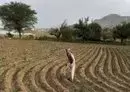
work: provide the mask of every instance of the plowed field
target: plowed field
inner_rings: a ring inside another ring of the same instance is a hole
[[[130,48],[127,46],[123,47],[121,46],[107,45],[91,44],[69,43],[41,41],[21,40],[0,40],[0,92],[130,92],[130,58],[129,53],[127,53]],[[64,48],[71,48],[73,53],[74,53],[76,60],[76,71],[75,78],[73,82],[71,82],[67,79],[66,72],[66,65],[67,59],[65,51]]]

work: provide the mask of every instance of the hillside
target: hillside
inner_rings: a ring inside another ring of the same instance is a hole
[[[103,28],[106,27],[110,27],[110,28],[115,26],[121,23],[122,22],[127,21],[125,22],[130,22],[130,16],[121,16],[117,14],[111,14],[109,15],[102,17],[104,18],[94,20],[94,22],[99,23]]]

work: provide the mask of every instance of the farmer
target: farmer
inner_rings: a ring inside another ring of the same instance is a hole
[[[68,70],[67,73],[70,74],[66,76],[69,76],[69,80],[71,77],[71,81],[73,81],[75,72],[75,60],[74,56],[70,50],[71,49],[66,49],[66,53],[68,58],[68,63],[67,64],[68,68],[67,66]]]

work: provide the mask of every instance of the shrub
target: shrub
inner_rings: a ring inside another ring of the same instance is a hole
[[[72,41],[72,37],[73,33],[72,35],[73,31],[74,30],[72,30],[68,27],[67,27],[61,30],[61,37],[63,38],[60,38],[64,41]]]
[[[8,36],[6,37],[13,38],[14,35],[9,32],[5,34]]]
[[[47,40],[49,38],[46,36],[41,36],[36,38],[38,40]]]
[[[61,33],[59,29],[57,28],[51,28],[50,31],[50,35],[54,35],[57,39],[59,42],[61,35]]]
[[[113,41],[113,37],[112,30],[108,28],[104,28],[102,31],[102,40],[105,41]]]

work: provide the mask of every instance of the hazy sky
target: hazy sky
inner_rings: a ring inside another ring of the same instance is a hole
[[[117,14],[119,14],[125,16],[130,16],[130,0],[0,0],[0,4],[3,4],[12,1],[20,1],[28,4],[32,6],[32,8],[36,10],[38,14],[37,13],[38,19],[38,25],[37,23],[36,27],[43,28],[58,26],[60,24],[66,19],[67,19],[68,24],[72,24],[78,21],[79,18],[85,17],[89,16],[92,19],[100,18],[104,16],[112,13]]]

